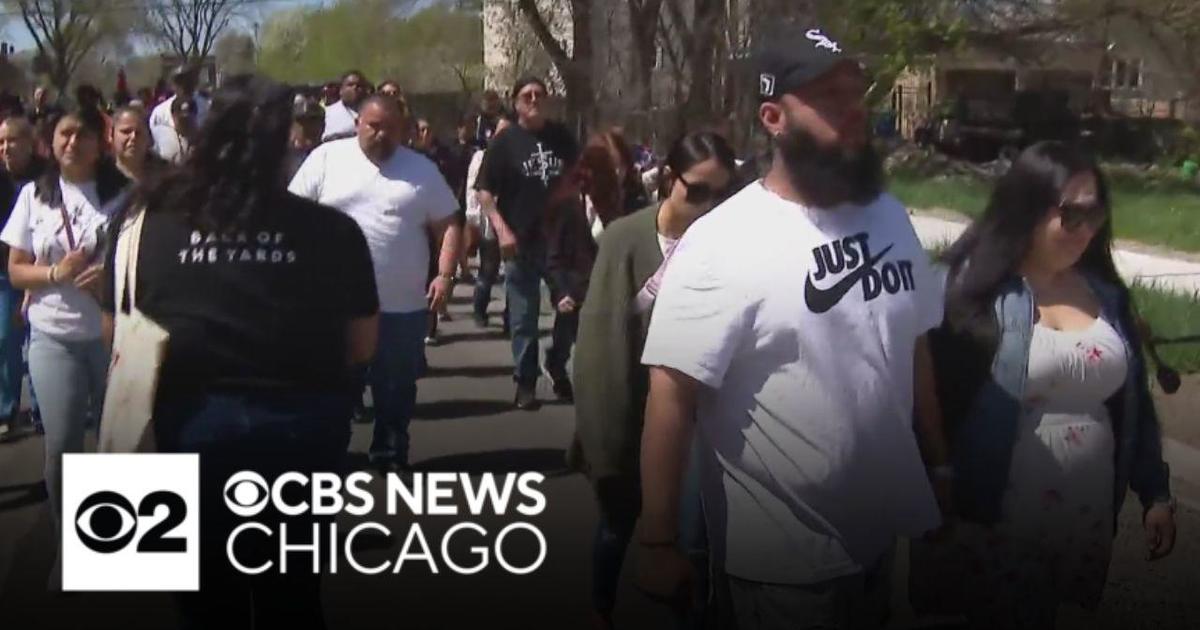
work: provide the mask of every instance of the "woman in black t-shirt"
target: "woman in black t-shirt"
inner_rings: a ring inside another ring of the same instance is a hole
[[[216,94],[193,154],[185,164],[146,181],[134,191],[129,211],[145,210],[136,288],[137,308],[170,333],[154,414],[159,450],[201,454],[201,503],[211,507],[201,514],[201,590],[179,597],[189,627],[243,627],[252,618],[268,627],[323,628],[318,577],[301,570],[278,576],[278,561],[263,575],[251,577],[235,573],[225,555],[226,540],[238,520],[225,508],[224,485],[234,471],[255,470],[270,483],[280,472],[338,470],[348,443],[355,367],[367,364],[374,352],[378,329],[378,302],[371,260],[364,236],[352,218],[286,192],[283,175],[291,118],[292,92],[264,78],[246,76],[231,78]],[[243,566],[263,566],[278,550],[263,537],[242,536],[233,551]],[[107,314],[127,307],[128,296],[115,296],[110,288],[104,301]],[[289,532],[312,532],[312,516],[287,519]],[[269,509],[254,518],[267,524],[284,520]],[[114,286],[110,255],[107,287]]]

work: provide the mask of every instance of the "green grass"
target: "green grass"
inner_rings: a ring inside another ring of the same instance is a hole
[[[1155,337],[1159,339],[1168,339],[1200,335],[1200,294],[1188,296],[1136,285],[1132,289],[1139,313],[1149,323]],[[1166,363],[1185,374],[1200,373],[1200,343],[1159,345],[1159,354]]]
[[[948,177],[923,177],[906,173],[891,173],[889,183],[889,190],[908,207],[915,209],[942,209],[951,210],[972,217],[977,217],[982,213],[987,203],[991,189],[991,184],[978,179],[960,176]]]
[[[1200,189],[1181,183],[1147,183],[1125,178],[1114,178],[1111,183],[1112,190],[1115,234],[1119,238],[1191,252],[1200,252]],[[919,209],[943,208],[975,218],[984,211],[991,189],[991,182],[964,176],[924,178],[904,173],[892,173],[890,183],[890,190],[910,208]]]

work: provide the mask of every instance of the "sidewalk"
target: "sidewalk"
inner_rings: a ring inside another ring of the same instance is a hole
[[[1163,436],[1163,457],[1170,467],[1172,479],[1172,491],[1176,496],[1180,503],[1192,509],[1200,510],[1200,450],[1179,441]]]
[[[1127,248],[1119,248],[1114,251],[1114,259],[1120,273],[1130,283],[1138,282],[1189,295],[1200,292],[1200,262],[1133,251]],[[948,245],[958,238],[967,226],[966,220],[952,220],[923,211],[917,210],[910,215],[918,236],[926,248]]]

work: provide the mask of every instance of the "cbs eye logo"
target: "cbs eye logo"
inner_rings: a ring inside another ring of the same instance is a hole
[[[63,591],[160,591],[193,592],[199,590],[200,514],[199,456],[194,454],[87,454],[64,454],[62,508],[64,519],[61,530]]]
[[[143,533],[136,546],[137,553],[181,553],[187,550],[186,538],[169,535],[182,524],[187,514],[187,506],[181,495],[168,491],[159,491],[148,494],[139,502],[136,509],[123,495],[110,491],[99,491],[85,498],[76,512],[75,528],[80,542],[93,551],[104,554],[115,553],[127,547],[137,535],[139,517],[150,519],[157,515],[160,507],[167,508],[166,516]]]
[[[241,471],[231,476],[227,481],[224,487],[224,496],[227,507],[234,514],[240,517],[252,517],[258,515],[265,508],[270,497],[270,489],[264,478],[259,474],[249,471]]]

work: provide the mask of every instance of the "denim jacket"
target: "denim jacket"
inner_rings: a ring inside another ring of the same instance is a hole
[[[976,391],[963,418],[959,418],[951,439],[951,457],[955,472],[955,506],[964,519],[986,524],[1003,520],[1002,507],[1020,417],[1022,413],[1034,319],[1035,302],[1028,286],[1022,279],[1014,279],[1003,287],[994,307],[1000,332],[990,374]],[[1150,392],[1137,328],[1130,319],[1127,294],[1101,279],[1089,276],[1088,280],[1101,305],[1101,318],[1115,329],[1124,342],[1128,363],[1125,385],[1106,402],[1113,427],[1115,446],[1114,512],[1119,512],[1128,487],[1137,493],[1145,509],[1170,497],[1168,465],[1163,462],[1160,427]]]

